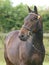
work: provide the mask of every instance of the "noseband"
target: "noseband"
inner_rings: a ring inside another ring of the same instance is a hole
[[[22,27],[26,29],[29,31],[31,31],[31,29],[30,29],[26,26]]]
[[[32,35],[33,31],[32,33],[32,29],[27,28],[29,27],[24,26],[22,27],[29,31],[29,35]]]

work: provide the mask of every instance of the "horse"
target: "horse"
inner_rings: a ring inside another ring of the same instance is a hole
[[[38,13],[37,8],[38,7],[34,6],[34,10],[33,11],[28,7],[29,14],[24,18],[24,23],[21,28],[20,30],[16,30],[9,33],[6,37],[4,43],[4,56],[6,63],[6,65],[43,65],[43,63],[45,55],[45,48],[43,42],[43,27],[42,18]]]

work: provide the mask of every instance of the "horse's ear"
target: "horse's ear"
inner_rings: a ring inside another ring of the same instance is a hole
[[[37,15],[38,13],[37,8],[38,7],[34,6],[34,11]]]
[[[27,6],[29,13],[33,11],[28,7],[30,6]]]

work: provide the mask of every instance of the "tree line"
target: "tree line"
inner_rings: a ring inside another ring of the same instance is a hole
[[[0,0],[0,32],[8,32],[14,30],[20,29],[22,25],[24,22],[23,22],[25,17],[29,14],[28,13],[27,5],[23,5],[22,3],[14,7],[13,7],[11,2],[9,1],[11,0]],[[43,25],[43,29],[45,32],[49,32],[49,9],[45,10],[47,9],[43,10],[42,9],[38,10],[40,14],[42,17]],[[33,6],[31,6],[31,9],[33,9]]]

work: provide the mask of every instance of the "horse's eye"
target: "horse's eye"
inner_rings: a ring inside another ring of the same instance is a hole
[[[32,18],[31,21],[37,20],[37,18]]]

